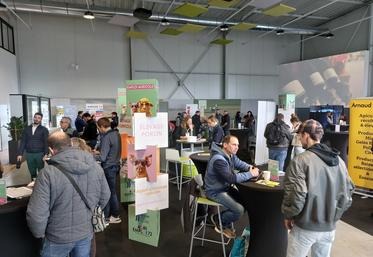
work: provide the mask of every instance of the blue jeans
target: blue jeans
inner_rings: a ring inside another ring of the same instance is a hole
[[[119,165],[115,165],[108,168],[104,169],[105,176],[107,180],[109,188],[110,188],[111,194],[109,201],[104,209],[104,213],[107,220],[111,216],[115,217],[119,216],[119,203],[116,191],[116,179],[117,175],[119,172]]]
[[[287,154],[287,148],[269,148],[269,159],[273,160],[277,160],[279,163],[279,170],[282,171],[283,171],[285,161]]]
[[[305,230],[296,226],[295,225],[288,235],[288,240],[287,257],[302,257],[307,255],[311,248],[311,257],[330,257],[331,247],[335,237],[335,230],[326,232],[322,232]]]
[[[90,256],[91,246],[91,242],[93,234],[88,237],[84,239],[75,242],[63,244],[60,244],[52,242],[45,238],[41,254],[41,257],[65,257],[69,255],[70,253],[70,257],[88,257]]]
[[[242,202],[240,198],[239,193],[237,189],[233,187],[230,187],[228,191],[226,192],[207,194],[208,198],[223,205],[225,209],[221,213],[222,224],[223,228],[229,228],[233,222],[237,221],[243,214],[245,210],[241,203]]]

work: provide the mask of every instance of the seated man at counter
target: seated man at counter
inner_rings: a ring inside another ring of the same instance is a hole
[[[36,180],[33,192],[28,205],[26,219],[31,232],[37,238],[44,238],[41,257],[90,257],[91,241],[93,236],[92,215],[92,211],[88,209],[76,190],[65,174],[61,171],[62,169],[73,178],[87,199],[92,209],[99,204],[103,209],[110,198],[110,191],[103,170],[94,160],[92,155],[79,149],[71,147],[71,141],[68,135],[61,131],[58,131],[51,134],[48,139],[48,143],[52,156],[49,165],[42,169]]]
[[[224,136],[224,132],[219,123],[217,119],[214,115],[210,115],[212,116],[209,116],[207,122],[210,130],[208,142],[209,142],[211,148],[212,143],[221,144],[223,140]]]
[[[258,168],[256,168],[240,160],[236,155],[239,145],[237,137],[229,135],[223,139],[223,148],[218,147],[215,143],[212,144],[211,153],[211,157],[209,161],[205,178],[205,182],[206,194],[208,198],[219,203],[226,209],[221,212],[222,229],[219,225],[217,214],[211,216],[211,220],[215,227],[216,232],[221,233],[221,229],[227,238],[235,238],[235,232],[230,228],[231,224],[239,219],[244,214],[244,207],[242,206],[238,191],[234,184],[243,182],[249,180],[250,178],[258,176],[259,172]],[[236,169],[245,172],[236,173],[233,171]]]
[[[319,122],[311,119],[306,121],[302,124],[300,129],[302,146],[307,150],[296,157],[290,162],[284,180],[284,196],[282,206],[282,211],[285,217],[285,225],[287,229],[291,230],[288,239],[287,257],[295,257],[306,256],[310,249],[312,257],[329,257],[331,248],[335,235],[336,223],[350,206],[352,202],[352,194],[354,187],[348,174],[344,161],[338,156],[338,152],[332,150],[324,144],[319,144],[324,132],[322,126]]]

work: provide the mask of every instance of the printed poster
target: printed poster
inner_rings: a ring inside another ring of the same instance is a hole
[[[145,113],[135,113],[134,118],[134,128],[135,146],[135,150],[141,150],[145,149],[150,143],[159,147],[168,147],[168,113],[157,113],[157,116],[153,117],[146,117]]]
[[[133,127],[133,118],[135,113],[145,113],[147,117],[153,117],[157,114],[159,107],[159,92],[158,81],[154,79],[149,80],[127,80],[126,83],[127,105],[126,116],[124,120],[124,129],[127,134],[133,135],[132,129]]]
[[[146,178],[150,182],[156,182],[157,176],[160,172],[160,153],[159,149],[155,146],[147,146],[145,150],[139,150],[135,151],[135,147],[134,144],[128,144],[128,157],[127,161],[128,169],[128,178],[132,179],[139,178]]]
[[[104,116],[104,111],[103,104],[86,104],[86,111],[92,115],[95,115],[95,120],[97,121],[102,117]]]
[[[373,189],[373,98],[366,98],[364,99],[355,99],[350,102],[350,118],[349,141],[348,168],[349,173],[355,185],[367,189]]]
[[[7,202],[6,187],[6,181],[4,179],[0,179],[0,205],[2,204],[6,204]]]
[[[149,182],[144,178],[135,179],[135,211],[136,215],[143,214],[150,210],[159,210],[169,208],[168,178],[168,174],[162,174],[157,176],[157,181],[153,183]]]
[[[126,88],[118,88],[117,94],[116,105],[116,112],[118,113],[118,117],[119,121],[118,128],[120,133],[125,132],[125,121],[127,113],[127,109],[126,92]]]
[[[160,211],[148,211],[147,213],[139,215],[135,215],[135,206],[136,205],[132,204],[128,206],[128,236],[130,240],[138,241],[139,242],[157,247],[158,246],[160,231]]]

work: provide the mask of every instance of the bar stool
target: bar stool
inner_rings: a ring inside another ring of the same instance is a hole
[[[169,170],[169,162],[171,162],[175,163],[175,169],[176,177],[169,179],[170,182],[176,182],[178,190],[179,190],[179,200],[181,200],[182,188],[182,184],[190,182],[193,173],[192,170],[192,161],[187,157],[180,157],[179,152],[179,151],[175,149],[167,148],[166,151],[166,171],[168,174]],[[183,169],[184,165],[189,165],[189,173],[185,172],[183,172]],[[179,172],[177,164],[181,164],[181,170],[179,174]]]
[[[200,246],[203,246],[204,242],[205,241],[213,243],[221,244],[223,252],[223,256],[226,257],[225,245],[229,244],[231,238],[226,241],[224,240],[223,229],[221,229],[221,234],[220,232],[221,240],[219,241],[205,238],[206,223],[208,215],[207,213],[206,215],[203,224],[196,230],[196,222],[198,206],[199,205],[213,206],[217,208],[218,214],[218,219],[220,228],[222,228],[222,224],[220,211],[220,207],[222,207],[222,205],[214,201],[208,199],[204,197],[197,197],[195,201],[195,211],[193,223],[193,224],[190,247],[189,256],[190,257],[192,256],[193,244],[194,239],[202,241]],[[198,236],[202,229],[203,229],[202,233],[202,237]]]

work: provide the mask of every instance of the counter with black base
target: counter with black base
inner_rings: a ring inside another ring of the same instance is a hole
[[[0,205],[0,256],[9,257],[38,257],[41,245],[41,240],[34,238],[28,228],[26,220],[26,215],[27,205],[30,198],[25,198],[18,200],[13,200],[4,205]]]
[[[250,242],[247,257],[285,257],[287,249],[287,231],[284,225],[284,217],[281,211],[281,206],[284,192],[283,185],[283,177],[280,177],[280,185],[273,188],[257,184],[254,182],[246,182],[237,185],[242,199],[249,216],[251,233],[250,238]]]

